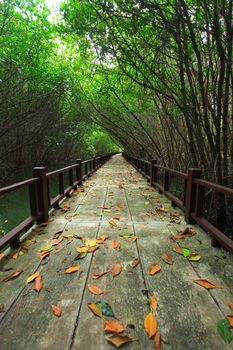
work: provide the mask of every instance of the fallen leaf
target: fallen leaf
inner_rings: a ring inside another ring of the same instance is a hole
[[[91,248],[91,247],[95,247],[96,245],[96,239],[92,239],[94,240],[88,240],[85,242],[85,246]]]
[[[64,273],[67,274],[69,274],[80,270],[80,266],[76,265],[77,266],[70,266],[70,267],[66,269]]]
[[[104,332],[109,333],[120,333],[126,330],[123,325],[119,322],[114,320],[106,320],[104,326]]]
[[[99,246],[93,246],[95,247],[90,247],[88,251],[89,253],[94,252],[99,249]]]
[[[230,325],[228,321],[224,319],[223,320],[219,320],[217,323],[217,328],[220,335],[226,343],[230,344],[233,339],[233,335],[232,334]]]
[[[87,253],[85,252],[81,253],[79,253],[75,259],[76,260],[82,259],[86,257],[87,255]]]
[[[183,251],[182,250],[179,246],[175,245],[173,245],[173,251],[181,255],[183,255]]]
[[[117,208],[119,207],[115,208],[115,211],[121,211],[121,208]]]
[[[161,335],[159,331],[157,331],[154,337],[155,350],[161,350]]]
[[[102,235],[98,238],[103,241],[104,241],[108,239],[110,237],[107,235]]]
[[[54,239],[51,241],[51,245],[53,246],[57,245],[62,242],[62,241],[64,238],[62,235],[60,238]]]
[[[119,235],[119,236],[123,238],[128,238],[126,239],[133,237],[131,236],[135,236],[131,233],[123,233]]]
[[[53,311],[53,314],[58,317],[60,317],[62,313],[62,312],[61,308],[53,304],[51,304],[51,307]]]
[[[43,279],[41,275],[39,275],[39,276],[35,278],[34,283],[34,289],[37,293],[38,292],[43,288]]]
[[[227,319],[230,324],[230,325],[233,329],[233,315],[227,315]]]
[[[229,308],[229,309],[233,311],[233,304],[228,303],[227,305]]]
[[[174,262],[172,257],[166,252],[164,252],[161,257],[161,259],[162,259],[168,264],[172,265],[173,263]]]
[[[103,318],[102,312],[100,306],[97,305],[93,303],[88,303],[87,305],[89,308],[94,314],[95,315],[98,317]]]
[[[157,321],[155,317],[152,313],[153,312],[149,312],[145,318],[144,323],[144,327],[148,336],[151,337],[155,335],[157,331],[158,325]]]
[[[12,259],[15,259],[13,260],[17,259],[18,256],[21,249],[21,247],[19,247],[14,254],[13,253]]]
[[[112,309],[110,305],[106,302],[102,301],[98,301],[97,303],[96,301],[96,305],[101,309],[102,315],[109,317],[115,317]]]
[[[35,280],[35,278],[37,278],[40,274],[40,273],[38,270],[37,272],[29,276],[26,281],[28,283],[33,282],[31,281]]]
[[[132,235],[131,237],[131,241],[134,242],[137,240],[137,236],[136,235]]]
[[[140,259],[136,258],[135,258],[132,263],[132,268],[134,268],[138,265],[140,264]]]
[[[85,246],[81,246],[83,247],[76,247],[76,251],[79,253],[85,253],[89,252],[89,248]]]
[[[115,221],[111,220],[110,219],[109,224],[115,227],[117,226],[117,223]]]
[[[16,278],[24,271],[22,269],[21,271],[17,271],[13,272],[2,280],[4,282],[6,282]]]
[[[112,264],[112,270],[111,268],[112,276],[114,277],[120,274],[122,270],[122,267],[120,263],[116,263]]]
[[[188,260],[191,261],[195,262],[200,261],[201,257],[200,255],[195,253],[191,253],[188,257]]]
[[[150,294],[149,297],[150,306],[153,311],[156,311],[158,304],[157,298],[156,298],[155,294]]]
[[[187,227],[182,231],[181,231],[177,233],[181,236],[186,234],[189,233],[189,228]]]
[[[186,257],[188,257],[190,255],[190,251],[189,248],[182,247],[183,256]]]
[[[49,252],[42,252],[40,255],[40,261],[41,261],[45,258],[51,253]]]
[[[54,251],[53,250],[54,254],[56,254],[61,251],[64,247],[65,246],[62,245],[58,246]]]
[[[150,275],[153,275],[157,273],[161,270],[161,266],[158,264],[154,264],[152,265],[151,266],[149,272]]]
[[[121,247],[121,243],[120,242],[116,240],[112,240],[111,243],[112,248],[115,249],[119,249]]]
[[[45,252],[49,252],[53,250],[55,248],[51,245],[53,244],[49,244],[49,245],[42,247],[40,250],[41,253]]]
[[[97,273],[95,273],[92,275],[92,279],[98,279],[105,275],[105,274],[109,273],[109,271],[104,271],[106,272]]]
[[[201,279],[199,280],[195,280],[194,282],[199,285],[207,289],[210,289],[219,288],[219,287],[213,284],[207,280]]]
[[[0,253],[0,262],[4,257],[5,259],[5,253]]]
[[[115,220],[120,220],[120,215],[114,214],[113,214],[112,218]]]
[[[130,337],[127,335],[121,335],[113,334],[115,335],[111,335],[111,336],[106,338],[107,340],[107,341],[111,342],[114,346],[118,348],[124,344],[129,343],[135,341],[137,341],[137,339],[134,339]]]
[[[91,293],[96,295],[105,294],[105,292],[100,288],[94,285],[90,284],[87,285],[87,286],[89,290]]]

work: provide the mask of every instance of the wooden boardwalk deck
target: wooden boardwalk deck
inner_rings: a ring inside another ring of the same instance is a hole
[[[154,292],[158,300],[158,306],[155,313],[162,338],[161,350],[213,350],[232,349],[232,343],[228,346],[221,338],[217,330],[216,322],[231,313],[226,304],[233,303],[233,257],[223,251],[211,247],[208,235],[195,226],[196,235],[175,242],[169,238],[186,227],[181,215],[180,219],[170,221],[170,215],[174,210],[167,199],[156,192],[121,156],[116,155],[84,184],[85,191],[76,193],[66,201],[70,207],[66,213],[56,209],[51,217],[51,222],[45,227],[33,232],[28,239],[36,238],[36,242],[28,241],[28,251],[14,259],[5,257],[1,262],[0,311],[0,346],[1,350],[35,349],[39,350],[52,349],[105,350],[114,348],[105,338],[110,335],[104,333],[104,321],[91,312],[86,304],[104,301],[110,304],[116,317],[128,329],[123,333],[139,340],[125,346],[133,350],[147,350],[155,348],[153,340],[148,337],[143,326],[144,320],[150,309],[147,296]],[[86,241],[105,235],[110,237],[93,253],[88,253],[83,259],[75,260],[78,254],[76,248],[84,243],[71,235],[82,235]],[[39,261],[39,250],[49,244],[54,236],[58,238],[64,235],[67,237],[50,252],[49,259]],[[199,262],[192,262],[172,250],[174,245],[178,247],[186,247],[200,254],[202,258]],[[26,284],[27,277],[39,270],[43,278],[44,286],[39,293],[33,290],[33,283]],[[111,270],[113,263],[121,263],[122,272],[113,279],[111,272],[94,281],[93,274]],[[206,279],[223,288],[207,290],[193,282],[199,279]],[[94,296],[88,289],[88,284],[96,285],[108,293]],[[157,263],[161,265],[161,271],[153,276],[149,275],[150,266]],[[6,282],[1,281],[12,272],[24,270],[17,278]],[[50,304],[58,305],[62,310],[61,318],[54,316]],[[65,269],[72,265],[80,265],[80,271],[69,274],[64,273]],[[164,252],[168,253],[175,262],[171,265],[160,258]],[[121,243],[121,249],[112,249],[112,239]],[[136,242],[119,234],[132,234],[138,237]],[[140,264],[133,269],[131,265],[135,258],[140,259]],[[165,213],[155,208],[161,205],[169,210]],[[113,219],[113,215],[119,215],[120,220]],[[114,221],[117,226],[109,224],[110,219]]]

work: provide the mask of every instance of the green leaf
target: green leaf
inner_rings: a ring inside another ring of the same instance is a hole
[[[182,248],[183,255],[184,257],[188,257],[190,255],[190,251],[189,248]]]
[[[103,301],[100,301],[96,302],[96,304],[99,308],[100,307],[101,310],[103,315],[106,316],[111,317],[115,317],[112,309],[111,306],[107,303]]]
[[[217,321],[217,328],[220,335],[223,338],[226,343],[230,344],[233,339],[233,336],[230,325],[228,321],[224,319]]]
[[[134,235],[131,233],[123,233],[118,236],[125,238],[129,238]]]

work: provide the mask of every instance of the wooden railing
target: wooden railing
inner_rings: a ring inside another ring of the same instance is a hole
[[[161,192],[171,200],[173,206],[177,206],[183,210],[185,214],[185,219],[188,224],[198,223],[203,228],[212,235],[214,245],[217,241],[226,249],[233,252],[233,241],[215,226],[205,218],[204,212],[205,194],[206,189],[215,191],[215,192],[226,195],[233,200],[233,189],[211,182],[201,179],[201,170],[197,168],[190,168],[187,173],[184,173],[159,165],[156,160],[149,161],[123,153],[123,156],[145,177],[150,181],[151,185],[156,187]],[[170,179],[174,174],[183,183],[181,197],[179,197],[173,193],[170,184]]]
[[[0,249],[3,248],[9,244],[11,248],[17,248],[20,244],[20,234],[29,228],[36,222],[46,222],[49,217],[49,209],[52,207],[57,207],[60,201],[69,194],[71,190],[82,184],[82,182],[106,162],[114,154],[112,153],[85,160],[77,159],[76,163],[72,165],[54,171],[48,172],[47,171],[46,167],[37,167],[33,168],[33,177],[29,179],[0,189],[0,196],[17,190],[21,188],[28,188],[29,193],[30,213],[31,215],[5,235],[0,240]],[[58,194],[53,198],[50,197],[50,178],[57,175],[58,179]],[[65,188],[64,174],[68,171],[68,187]]]

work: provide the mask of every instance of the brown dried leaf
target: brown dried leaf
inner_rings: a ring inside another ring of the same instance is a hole
[[[80,266],[76,265],[77,266],[70,266],[70,267],[66,269],[64,273],[67,274],[73,273],[80,270]]]
[[[61,308],[53,304],[51,304],[51,307],[53,311],[53,314],[58,317],[60,317],[62,313],[62,312]]]
[[[61,251],[64,247],[65,246],[62,245],[58,246],[54,251],[53,250],[54,254],[56,254]]]
[[[121,243],[120,242],[116,240],[112,240],[111,243],[112,248],[115,249],[119,249],[121,247]]]
[[[106,338],[107,340],[107,341],[111,342],[114,346],[118,348],[124,344],[129,343],[135,341],[137,341],[137,339],[134,339],[130,337],[127,335],[125,335],[115,334],[111,336]]]
[[[90,284],[87,285],[87,286],[89,290],[91,293],[97,295],[104,294],[107,292],[105,292],[100,288],[94,285]]]
[[[210,289],[219,288],[219,286],[217,286],[207,280],[201,279],[199,280],[195,280],[194,282],[199,285],[207,289]]]
[[[159,331],[157,331],[154,337],[155,350],[161,350],[161,335]]]
[[[228,317],[226,317],[228,321],[229,322],[231,327],[233,328],[233,314],[229,315],[226,316]]]
[[[115,214],[111,217],[115,220],[120,220],[120,215]]]
[[[158,264],[154,264],[152,265],[151,266],[149,272],[150,275],[153,275],[157,273],[161,270],[161,266]]]
[[[59,245],[57,244],[61,243],[64,238],[63,236],[60,237],[56,239],[54,239],[51,241],[51,245],[54,246]]]
[[[180,235],[178,236],[182,236],[189,233],[189,228],[187,227],[182,231],[181,230],[178,234]]]
[[[226,305],[230,308],[229,309],[233,311],[233,304],[229,303]]]
[[[138,265],[140,264],[140,259],[136,258],[135,258],[132,263],[132,268],[134,268]]]
[[[182,250],[179,246],[175,245],[173,245],[173,251],[181,255],[183,255],[183,251]]]
[[[5,258],[5,253],[0,253],[0,261]]]
[[[127,329],[119,322],[114,320],[106,320],[104,326],[104,332],[109,333],[121,333]]]
[[[117,227],[117,223],[115,221],[111,220],[110,219],[109,224],[115,227]]]
[[[92,280],[93,278],[95,280],[100,278],[106,274],[110,272],[109,271],[105,271],[105,272],[98,273],[94,273],[92,276]]]
[[[17,271],[13,272],[2,280],[4,282],[6,282],[16,278],[24,271],[22,269],[21,271]]]
[[[111,268],[112,276],[114,277],[120,274],[122,270],[122,267],[120,263],[116,263],[112,264],[112,270]]]
[[[42,252],[40,255],[40,261],[41,261],[51,253],[49,252]]]
[[[161,259],[162,259],[168,264],[172,265],[173,263],[174,262],[172,257],[166,252],[164,252],[161,257]]]
[[[35,278],[34,285],[34,289],[37,293],[38,292],[43,288],[43,279],[41,275],[39,275],[39,276]]]

